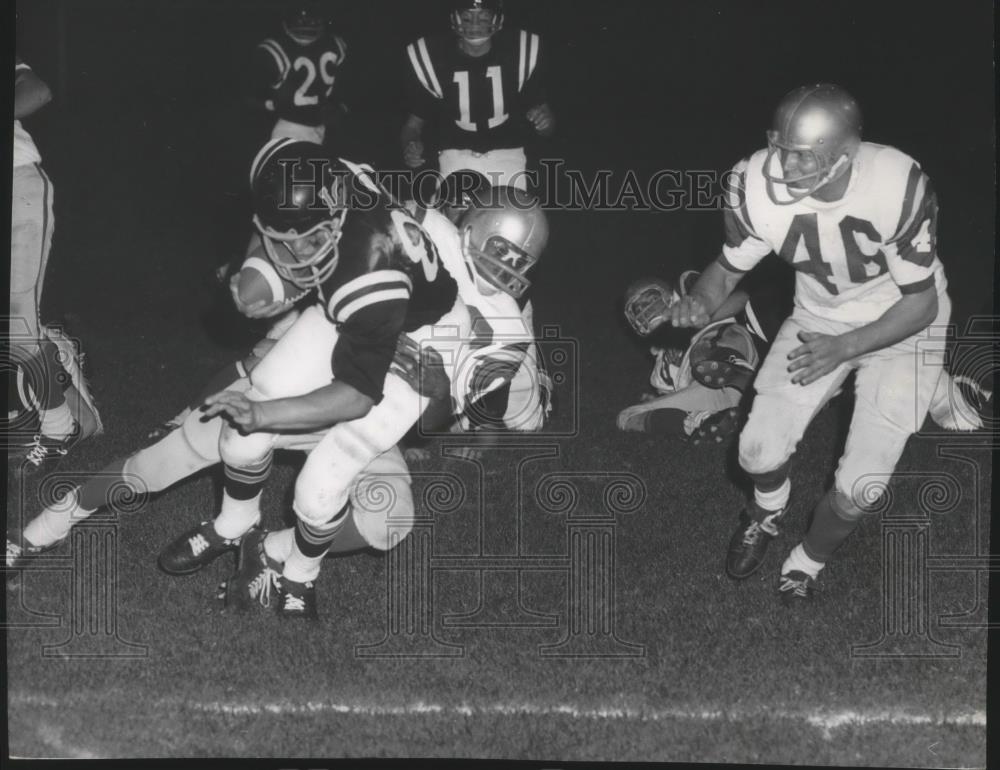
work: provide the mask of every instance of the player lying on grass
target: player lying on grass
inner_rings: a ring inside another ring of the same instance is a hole
[[[739,464],[754,482],[754,496],[730,541],[725,570],[733,579],[744,579],[757,572],[789,506],[791,456],[816,413],[837,393],[850,373],[856,371],[854,415],[832,489],[818,502],[804,541],[794,548],[781,567],[777,590],[786,604],[811,598],[818,574],[867,513],[878,505],[881,489],[888,484],[909,436],[919,429],[940,386],[943,358],[920,348],[928,327],[948,324],[951,307],[943,268],[936,252],[937,199],[929,179],[913,159],[891,147],[861,141],[861,113],[855,100],[840,87],[824,84],[797,88],[779,103],[766,148],[734,166],[722,253],[702,274],[692,290],[669,308],[673,326],[704,327],[743,277],[772,251],[796,269],[795,308],[776,336],[754,382],[756,395],[739,443]]]
[[[710,323],[690,338],[685,351],[678,348],[678,331],[669,326],[670,307],[687,293],[701,274],[687,270],[675,284],[656,278],[639,279],[628,288],[625,299],[625,315],[635,333],[655,343],[650,347],[655,361],[650,377],[652,392],[618,414],[618,429],[684,438],[693,444],[720,443],[741,428],[752,398],[751,387],[757,370],[788,311],[782,287],[771,282],[752,282],[747,291],[736,289],[713,315]],[[974,392],[977,387],[965,377],[957,381],[945,370],[930,405],[929,415],[938,426],[949,430],[970,431],[983,427],[980,417],[963,392],[964,387]],[[978,395],[990,398],[989,392]]]
[[[735,291],[713,315],[710,323],[687,341],[668,324],[670,307],[686,294],[700,275],[694,271],[686,271],[675,284],[654,277],[633,282],[625,294],[625,318],[637,334],[653,343],[651,350],[655,360],[649,381],[653,391],[636,404],[618,413],[617,424],[620,430],[652,433],[683,438],[696,445],[707,442],[718,443],[737,431],[742,422],[741,405],[760,360],[781,320],[778,314],[754,312],[758,306],[773,311],[776,303],[752,300],[746,291]],[[686,344],[686,350],[680,349],[679,344]]]

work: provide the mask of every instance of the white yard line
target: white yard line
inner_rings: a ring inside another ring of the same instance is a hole
[[[776,710],[765,706],[754,709],[715,709],[683,708],[655,709],[620,707],[591,708],[570,704],[496,703],[472,704],[438,704],[419,701],[401,704],[319,701],[296,702],[287,700],[258,702],[220,701],[205,702],[171,699],[159,701],[158,706],[171,709],[185,708],[206,713],[234,716],[316,714],[330,713],[369,717],[438,715],[444,717],[530,716],[535,717],[560,716],[583,720],[672,721],[735,722],[760,719],[799,721],[823,731],[824,737],[830,737],[832,731],[848,727],[944,725],[986,727],[986,712],[975,710],[939,714],[917,713],[900,710],[837,711],[833,710],[799,711]],[[20,705],[56,708],[66,708],[67,700],[12,692],[9,701],[11,708]]]

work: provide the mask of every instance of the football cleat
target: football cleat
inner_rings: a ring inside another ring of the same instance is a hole
[[[726,561],[726,574],[734,580],[746,579],[755,573],[763,563],[770,543],[778,533],[775,521],[783,515],[786,509],[769,515],[760,523],[746,511],[741,514],[739,524],[730,540]]]
[[[212,521],[206,521],[183,533],[163,549],[158,558],[158,566],[168,574],[180,576],[193,574],[226,552],[237,548],[240,544],[241,538],[228,539],[221,536],[216,532]]]
[[[278,613],[284,618],[295,619],[318,620],[315,585],[312,581],[301,583],[292,581],[282,576],[279,580],[279,590]]]
[[[56,345],[60,364],[69,376],[72,385],[79,396],[81,404],[71,404],[71,408],[77,411],[88,410],[91,416],[91,420],[94,424],[91,430],[87,432],[86,436],[98,435],[102,434],[104,429],[100,414],[90,390],[87,380],[83,373],[84,359],[84,354],[80,352],[76,343],[67,336],[61,328],[48,326],[43,329],[46,337]]]
[[[19,534],[11,534],[6,537],[6,548],[4,569],[9,573],[29,567],[35,558],[58,548],[64,543],[65,538],[46,546],[35,546],[25,542]],[[18,574],[8,574],[6,581],[7,588],[13,588],[18,582]]]
[[[811,601],[815,590],[815,579],[802,571],[791,571],[785,574],[780,575],[779,579],[778,590],[782,603],[786,606]]]
[[[246,611],[257,605],[266,608],[272,607],[272,598],[278,594],[282,565],[268,556],[264,546],[267,532],[254,527],[244,535],[239,547],[238,564],[235,574],[220,586],[221,592],[218,597],[224,600],[226,608],[232,608],[239,611]]]
[[[51,471],[80,439],[81,433],[79,424],[74,421],[73,433],[63,438],[53,438],[38,434],[33,437],[32,441],[24,446],[21,467],[22,472],[29,475],[42,471]]]
[[[720,444],[733,435],[738,434],[742,423],[742,412],[737,406],[714,413],[702,420],[691,433],[689,439],[693,445],[710,444]]]
[[[720,389],[726,387],[732,387],[744,393],[749,387],[754,376],[755,370],[754,366],[740,355],[736,350],[722,346],[715,346],[710,354],[692,368],[692,374],[695,380],[706,387],[714,389]]]

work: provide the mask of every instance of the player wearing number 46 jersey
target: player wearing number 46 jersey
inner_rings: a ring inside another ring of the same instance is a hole
[[[703,274],[688,297],[672,306],[672,323],[685,326],[701,326],[747,272],[773,250],[796,270],[795,309],[780,329],[755,381],[756,397],[740,440],[739,461],[754,482],[754,499],[730,542],[726,571],[734,578],[746,578],[759,567],[790,499],[789,462],[810,421],[855,370],[855,412],[833,487],[818,504],[804,542],[795,548],[782,567],[778,590],[786,601],[810,597],[818,573],[867,512],[877,504],[910,435],[921,427],[941,377],[942,360],[925,329],[948,323],[951,307],[936,242],[938,204],[931,181],[916,161],[893,147],[861,141],[861,113],[853,97],[837,86],[822,84],[797,88],[780,101],[766,148],[734,167],[730,204],[725,213],[726,237],[721,256]]]
[[[343,38],[328,32],[328,23],[316,1],[292,3],[286,10],[280,31],[259,43],[255,50],[253,68],[254,100],[277,117],[271,138],[286,137],[319,143],[324,143],[327,125],[338,109],[332,98],[336,79],[347,55],[347,45]]]
[[[406,46],[407,100],[410,114],[402,130],[401,139],[405,164],[416,169],[425,163],[424,127],[429,124],[438,154],[442,178],[461,168],[483,173],[493,185],[526,188],[524,146],[534,133],[547,137],[554,129],[554,117],[547,103],[542,42],[539,35],[525,30],[505,28],[502,0],[453,0],[451,7],[452,34],[423,37]]]

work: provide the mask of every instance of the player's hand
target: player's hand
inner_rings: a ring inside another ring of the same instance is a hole
[[[679,328],[702,328],[709,323],[710,316],[703,304],[695,297],[689,295],[681,298],[670,306],[668,311],[670,324]]]
[[[276,301],[268,304],[263,300],[246,305],[241,300],[239,296],[239,287],[240,275],[239,271],[229,278],[229,288],[235,305],[238,311],[245,316],[252,319],[259,319],[275,317],[289,310],[290,303],[283,301]]]
[[[414,170],[425,164],[424,153],[424,144],[418,141],[410,141],[405,145],[403,156],[404,164],[409,168]]]
[[[264,100],[264,106],[265,110],[269,112],[273,112],[276,110],[276,106],[274,100],[270,99]]]
[[[787,356],[791,362],[787,368],[788,372],[793,373],[792,382],[796,384],[808,385],[833,371],[850,357],[843,336],[803,331],[798,333],[798,339],[804,344],[792,350]]]
[[[249,400],[243,393],[228,390],[224,390],[206,398],[201,408],[205,415],[206,419],[221,415],[235,428],[242,433],[247,434],[259,431],[264,427],[264,417],[261,403]]]
[[[532,108],[527,111],[526,117],[538,134],[544,137],[551,135],[554,131],[555,127],[555,117],[550,107],[546,103]]]
[[[450,397],[450,381],[444,367],[443,360],[439,352],[427,345],[419,346],[407,334],[402,334],[398,338],[396,352],[389,370],[401,378],[422,396],[433,399],[444,399]]]

